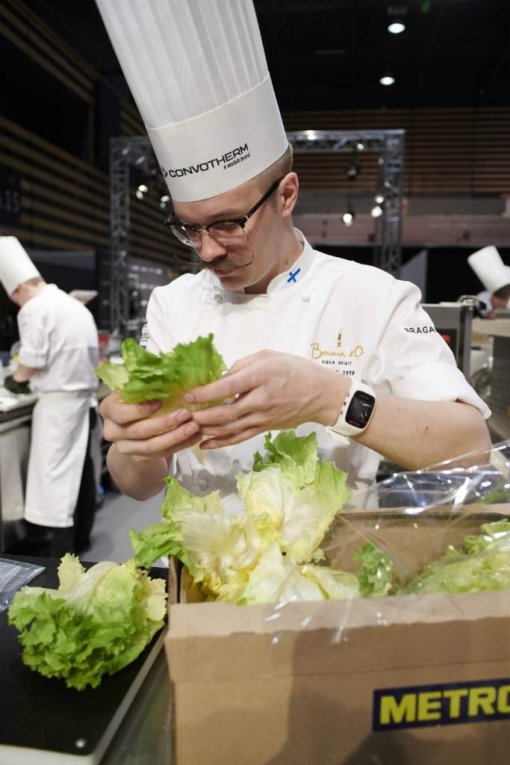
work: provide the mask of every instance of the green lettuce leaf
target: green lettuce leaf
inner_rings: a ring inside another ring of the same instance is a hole
[[[354,557],[361,562],[360,569],[358,573],[358,577],[361,596],[365,597],[381,595],[385,595],[389,593],[393,586],[392,581],[392,560],[389,554],[383,551],[368,541],[363,547],[359,553]]]
[[[167,478],[167,490],[162,508],[163,521],[152,525],[142,532],[131,531],[130,533],[136,560],[147,566],[163,555],[174,555],[186,566],[195,583],[199,583],[206,595],[222,600],[233,600],[245,585],[249,571],[254,567],[260,554],[275,534],[274,529],[267,519],[249,519],[241,514],[234,515],[227,513],[221,504],[219,492],[215,491],[203,497],[197,496],[185,489],[174,478]]]
[[[122,365],[104,361],[96,370],[98,376],[109,388],[120,392],[124,401],[130,403],[156,400],[162,401],[164,411],[190,406],[183,399],[184,394],[193,388],[219,379],[226,368],[223,359],[214,346],[212,333],[187,344],[179,344],[169,353],[154,354],[141,347],[133,337],[123,341],[121,348],[123,359]]]
[[[23,647],[22,660],[29,667],[45,676],[63,679],[68,687],[81,690],[88,686],[97,687],[105,674],[113,674],[129,664],[138,656],[163,624],[166,608],[165,581],[151,578],[136,566],[134,560],[121,564],[106,561],[96,564],[86,571],[75,556],[67,554],[61,560],[58,572],[60,585],[56,590],[38,587],[23,587],[15,596],[8,610],[9,622],[19,630],[19,639]]]
[[[354,575],[322,566],[310,564],[300,566],[292,562],[280,549],[277,542],[272,542],[268,547],[249,576],[245,587],[236,602],[240,605],[252,605],[270,603],[276,603],[280,605],[291,602],[336,599],[347,599],[360,596],[357,579]]]
[[[281,432],[273,441],[270,435],[265,437],[268,455],[265,461],[257,452],[253,472],[241,474],[237,477],[238,492],[243,501],[246,513],[253,516],[269,515],[279,535],[281,548],[292,561],[304,563],[324,557],[320,545],[335,516],[340,512],[350,496],[350,491],[347,486],[347,474],[337,469],[331,461],[320,461],[318,455],[316,433],[303,437],[298,437],[293,430]]]
[[[132,530],[131,537],[136,560],[146,567],[163,555],[174,555],[185,565],[194,582],[199,585],[207,598],[234,602],[266,602],[257,587],[270,591],[272,586],[266,580],[265,567],[269,567],[275,577],[275,590],[279,597],[290,597],[278,577],[290,574],[292,583],[289,592],[300,591],[304,599],[306,591],[313,599],[328,597],[334,592],[343,597],[355,586],[351,575],[329,573],[323,568],[317,573],[312,565],[304,574],[296,564],[316,562],[324,557],[320,545],[332,520],[340,511],[349,496],[346,480],[347,476],[330,462],[321,461],[318,457],[316,435],[299,437],[292,431],[283,431],[274,440],[269,436],[266,440],[268,454],[265,462],[258,453],[255,457],[255,470],[237,475],[237,488],[245,510],[236,514],[228,513],[221,504],[219,491],[200,497],[185,489],[173,478],[167,478],[167,489],[162,508],[162,521],[140,532]]]
[[[441,558],[430,563],[406,585],[398,591],[403,594],[412,593],[448,593],[477,592],[506,589],[510,588],[510,522],[505,520],[481,525],[481,534],[467,536],[460,548],[449,548]]]

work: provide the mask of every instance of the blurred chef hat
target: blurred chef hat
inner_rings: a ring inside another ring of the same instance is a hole
[[[116,54],[146,127],[171,195],[174,201],[196,201],[228,191],[259,174],[282,156],[289,147],[270,77],[252,0],[111,0],[96,0]]]
[[[7,294],[11,295],[17,288],[22,283],[36,277],[41,277],[41,275],[17,238],[12,236],[0,236],[0,280]]]
[[[468,262],[486,289],[492,294],[504,286],[510,283],[510,267],[505,266],[497,249],[493,246],[487,246],[475,252],[468,257]]]

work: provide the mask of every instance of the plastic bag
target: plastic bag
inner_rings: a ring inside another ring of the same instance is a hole
[[[0,611],[4,610],[8,607],[17,591],[25,585],[39,574],[45,570],[43,566],[15,560],[0,558]]]

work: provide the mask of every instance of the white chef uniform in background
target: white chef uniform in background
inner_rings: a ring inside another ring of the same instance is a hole
[[[18,315],[20,342],[19,363],[36,371],[30,379],[31,390],[39,395],[33,411],[30,450],[25,502],[25,519],[39,526],[57,528],[73,527],[73,518],[87,446],[89,427],[90,408],[97,405],[95,394],[98,383],[95,371],[98,360],[98,343],[97,330],[92,315],[82,304],[54,285],[43,283],[42,288],[21,306]],[[10,297],[20,285],[40,275],[17,239],[13,237],[0,237],[0,279]]]
[[[487,408],[465,381],[444,341],[435,333],[430,319],[419,306],[420,294],[412,285],[400,283],[381,271],[314,252],[305,241],[303,252],[288,273],[280,273],[270,284],[266,295],[226,291],[213,273],[185,274],[167,286],[155,290],[150,300],[143,342],[153,351],[167,351],[179,342],[187,342],[213,331],[216,345],[228,364],[264,348],[297,354],[334,370],[399,395],[425,399],[470,401],[487,417]],[[280,159],[287,149],[288,143],[269,75],[252,0],[96,0],[114,48],[146,126],[173,201],[183,203],[209,199],[244,184]],[[175,474],[192,491],[206,493],[217,487],[226,495],[233,491],[233,477],[242,468],[251,468],[254,450],[263,446],[261,436],[242,444],[199,454],[197,450],[180,451],[174,458]],[[313,424],[325,453],[350,472],[351,485],[360,486],[373,480],[380,456],[347,438],[335,442],[322,427]]]
[[[25,505],[25,519],[37,524],[64,527],[73,526],[73,517],[85,455],[89,429],[89,409],[98,403],[95,396],[98,383],[95,371],[98,361],[98,348],[97,331],[92,315],[83,305],[53,284],[49,284],[19,310],[18,318],[21,346],[19,359],[22,364],[40,370],[31,380],[31,388],[39,397],[33,413],[31,443]]]
[[[467,261],[485,288],[485,289],[476,296],[486,304],[489,308],[481,315],[486,315],[491,313],[493,308],[492,301],[493,294],[502,288],[510,284],[510,267],[505,265],[496,247],[491,245],[483,248],[470,255]]]

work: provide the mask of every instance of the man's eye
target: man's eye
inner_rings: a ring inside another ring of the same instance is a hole
[[[216,231],[222,233],[228,233],[237,232],[240,228],[239,224],[234,221],[222,221],[212,225],[211,228]]]

